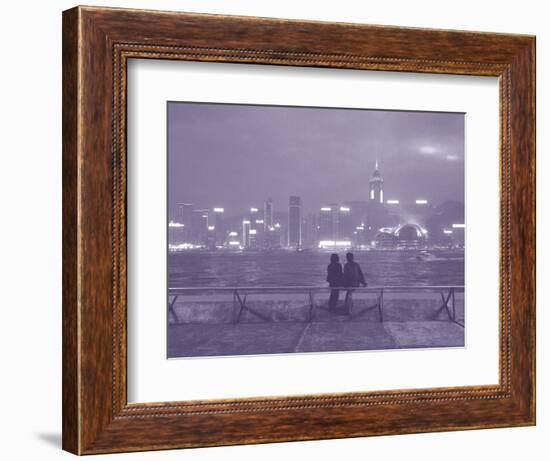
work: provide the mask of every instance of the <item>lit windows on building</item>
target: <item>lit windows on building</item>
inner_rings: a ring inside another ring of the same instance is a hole
[[[271,227],[273,227],[273,204],[272,199],[269,199],[265,202],[264,207],[264,218],[263,216],[264,224],[264,229],[267,230]]]
[[[371,202],[374,202],[379,204],[383,204],[383,195],[384,182],[381,174],[379,170],[378,161],[376,161],[375,166],[375,170],[372,176],[369,181],[370,199]]]
[[[246,248],[250,247],[250,229],[251,231],[250,224],[250,220],[243,220],[242,223],[242,245],[245,249]]]
[[[225,236],[224,213],[225,211],[223,207],[213,207],[213,219],[214,223],[213,224],[215,228],[215,242],[216,246],[223,246],[225,242]]]
[[[338,211],[338,234],[337,236],[340,241],[349,241],[353,234],[353,225],[351,211],[350,207],[341,206]]]
[[[296,196],[289,196],[289,214],[288,237],[288,246],[295,248],[300,248],[302,244],[302,202],[300,197]]]

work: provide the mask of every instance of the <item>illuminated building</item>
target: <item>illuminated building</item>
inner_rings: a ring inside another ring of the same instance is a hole
[[[353,225],[352,221],[351,208],[346,206],[340,206],[338,212],[338,239],[342,241],[350,241],[352,237],[353,233]]]
[[[376,161],[375,166],[375,170],[369,182],[369,199],[370,203],[375,203],[380,205],[384,205],[384,182],[379,170],[378,161]]]
[[[183,238],[185,242],[189,242],[191,239],[191,232],[193,216],[193,204],[187,203],[177,203],[178,215],[176,221],[184,225],[183,232]]]
[[[225,242],[225,230],[224,221],[223,216],[224,218],[224,208],[220,207],[213,208],[214,222],[213,224],[215,228],[215,246],[222,246]]]
[[[320,208],[319,217],[319,228],[318,237],[320,241],[335,241],[338,237],[338,222],[339,206],[336,204],[332,204],[328,206],[324,206]]]
[[[302,244],[302,229],[301,231],[302,223],[302,202],[300,197],[296,196],[290,196],[289,201],[288,236],[288,246],[295,248],[300,248]]]
[[[251,231],[250,223],[251,225],[250,220],[243,220],[242,223],[242,245],[245,249],[250,247],[250,229]]]
[[[259,208],[255,207],[250,207],[249,211],[248,218],[250,222],[251,229],[256,229],[257,224],[256,223],[257,220],[261,220],[261,216]]]
[[[211,250],[217,249],[216,248],[216,227],[214,226],[208,226],[207,229],[206,243],[206,247]]]
[[[169,245],[172,246],[180,245],[186,243],[186,237],[185,233],[186,229],[184,224],[178,222],[170,221],[168,225],[168,237]]]
[[[377,234],[377,230],[388,224],[389,215],[384,202],[384,181],[379,169],[378,160],[375,164],[375,169],[369,181],[369,193],[368,208],[366,220],[366,231],[369,239],[373,239]]]
[[[273,227],[273,203],[271,198],[270,198],[265,202],[264,207],[264,230],[268,230],[271,227]]]
[[[207,241],[208,223],[208,210],[202,209],[197,210],[193,210],[190,234],[191,243],[202,246],[206,245]]]

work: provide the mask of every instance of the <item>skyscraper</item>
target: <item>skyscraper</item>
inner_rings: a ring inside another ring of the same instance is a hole
[[[220,207],[213,208],[214,222],[215,246],[222,246],[225,242],[225,225],[223,217],[224,215],[224,208]]]
[[[369,198],[369,203],[376,203],[382,205],[384,202],[384,182],[379,170],[378,161],[376,161],[375,166],[375,170],[369,182],[369,191],[370,189]]]
[[[331,241],[337,240],[338,236],[339,206],[336,204],[332,204],[330,205],[321,207],[319,215],[319,231],[318,235],[320,241],[333,240]]]
[[[353,233],[353,226],[352,221],[351,208],[346,206],[340,206],[338,216],[338,239],[340,240],[347,241],[351,240]]]
[[[245,248],[249,248],[251,243],[250,238],[251,225],[250,220],[246,219],[242,221],[242,246]]]
[[[296,248],[300,248],[302,244],[302,216],[301,209],[302,205],[301,198],[297,196],[290,196],[289,201],[289,214],[288,237],[288,246]]]
[[[258,220],[261,220],[261,216],[260,209],[256,207],[251,207],[249,210],[249,216],[248,218],[250,222],[250,225],[251,229],[256,229]]]
[[[202,209],[197,210],[193,210],[191,228],[191,239],[193,244],[200,245],[206,245],[207,241],[208,223],[208,210]]]
[[[192,233],[193,211],[193,204],[187,203],[177,203],[178,211],[178,216],[176,221],[184,225],[183,229],[183,233],[182,237],[185,242],[189,243],[192,238]]]
[[[316,248],[318,244],[318,215],[313,213],[308,213],[302,220],[302,248]]]
[[[371,238],[378,233],[379,229],[387,224],[388,213],[384,203],[384,181],[379,169],[378,160],[375,164],[375,169],[369,181],[369,195],[367,219],[367,231],[369,238]]]
[[[183,244],[188,243],[185,237],[185,228],[184,224],[177,222],[170,221],[168,225],[168,238],[169,246],[175,246]]]
[[[264,229],[267,230],[273,226],[273,203],[271,198],[270,198],[265,202],[264,207]]]
[[[190,225],[191,223],[191,219],[193,211],[193,204],[187,203],[177,203],[178,211],[178,222],[179,222],[185,225]]]

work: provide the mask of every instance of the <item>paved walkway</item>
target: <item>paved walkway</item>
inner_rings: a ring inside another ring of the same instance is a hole
[[[168,357],[179,357],[218,356],[315,352],[354,351],[408,348],[443,347],[457,347],[464,346],[464,328],[456,323],[446,320],[387,322],[356,320],[349,321],[294,322],[245,323],[237,324],[189,324],[169,325]]]

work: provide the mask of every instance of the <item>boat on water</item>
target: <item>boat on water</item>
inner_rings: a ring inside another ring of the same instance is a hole
[[[441,259],[432,253],[426,250],[422,250],[415,255],[415,259],[418,261],[425,261],[423,262],[435,261]]]

